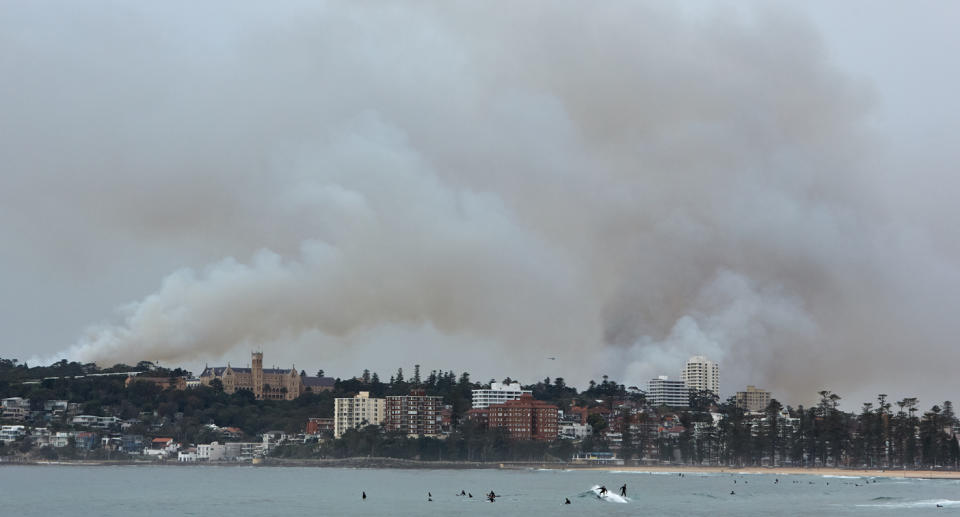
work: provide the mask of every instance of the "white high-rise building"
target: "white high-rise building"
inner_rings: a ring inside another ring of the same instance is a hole
[[[717,363],[701,355],[690,357],[681,373],[681,378],[689,389],[695,392],[704,391],[710,391],[715,395],[719,395],[719,367]]]
[[[334,436],[338,438],[349,429],[358,428],[370,425],[381,425],[386,417],[385,399],[369,397],[369,392],[364,391],[351,398],[336,398],[334,412]]]
[[[648,388],[646,396],[649,403],[654,406],[665,405],[671,407],[683,408],[689,406],[689,396],[690,392],[683,381],[677,380],[669,380],[668,376],[661,376],[648,382]]]
[[[523,394],[532,394],[531,390],[522,390],[519,383],[504,384],[494,382],[489,389],[480,389],[472,390],[472,409],[482,409],[494,404],[501,404],[510,400],[519,400]]]

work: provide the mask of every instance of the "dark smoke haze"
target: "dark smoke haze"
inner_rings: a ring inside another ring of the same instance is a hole
[[[792,403],[807,401],[820,388],[871,397],[877,390],[949,398],[956,369],[960,280],[955,177],[940,165],[899,159],[895,140],[870,121],[878,101],[875,87],[838,67],[813,23],[776,8],[693,11],[632,3],[521,2],[490,9],[449,2],[388,5],[375,2],[203,3],[142,2],[76,6],[22,2],[0,15],[0,148],[3,166],[0,212],[9,263],[39,263],[27,277],[84,301],[84,290],[123,293],[121,300],[90,293],[96,311],[130,298],[115,317],[78,310],[93,322],[73,343],[36,343],[36,356],[99,362],[245,360],[250,348],[263,346],[269,361],[314,361],[341,377],[366,364],[386,375],[397,365],[468,369],[484,377],[562,375],[577,383],[605,374],[639,386],[657,374],[677,375],[685,358],[702,353],[720,362],[724,395],[753,383]],[[39,327],[56,320],[56,309],[26,295]]]

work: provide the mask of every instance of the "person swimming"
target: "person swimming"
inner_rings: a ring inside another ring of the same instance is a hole
[[[473,498],[472,493],[468,493],[468,497],[471,498]]]
[[[362,498],[364,501],[367,497],[366,493],[364,492],[366,491],[362,491]]]
[[[569,498],[565,498],[565,503],[563,504],[567,505],[571,504],[571,500],[570,502]]]
[[[732,490],[730,493],[730,495],[735,495],[735,491]]]
[[[495,502],[497,496],[496,495],[492,490],[487,496],[489,502]]]
[[[460,496],[465,496],[466,494],[465,490],[461,490]]]

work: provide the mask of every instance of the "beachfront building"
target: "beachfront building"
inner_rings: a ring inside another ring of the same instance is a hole
[[[310,417],[306,424],[305,434],[309,435],[328,434],[333,434],[334,430],[334,425],[335,419],[333,418],[317,417]]]
[[[648,384],[647,397],[648,402],[654,406],[664,405],[679,408],[684,408],[689,406],[689,399],[690,391],[687,387],[685,382],[681,380],[669,380],[668,376],[659,376],[658,378],[650,380]]]
[[[695,392],[707,391],[719,396],[719,367],[717,363],[701,355],[697,355],[690,358],[686,363],[681,375],[681,380],[686,383],[687,388]]]
[[[738,391],[735,397],[736,405],[742,409],[752,412],[763,412],[770,403],[771,396],[770,392],[748,385],[745,391]]]
[[[522,390],[519,383],[510,383],[508,384],[493,382],[488,389],[478,389],[472,390],[472,400],[471,407],[474,409],[482,409],[494,404],[501,404],[508,401],[520,399],[523,394],[528,394],[532,395],[532,391],[528,390]]]
[[[384,427],[388,431],[400,431],[412,437],[419,436],[437,436],[441,434],[442,414],[442,396],[426,396],[423,389],[412,389],[409,395],[397,396],[390,396],[386,397]]]
[[[335,398],[334,419],[334,438],[340,438],[346,430],[364,427],[368,425],[381,425],[385,419],[386,411],[386,400],[381,398],[371,398],[368,392],[362,391],[357,395],[351,398]]]
[[[557,406],[539,400],[535,400],[531,394],[526,393],[516,400],[509,400],[500,404],[493,404],[483,408],[471,409],[468,413],[468,417],[487,427],[505,429],[514,440],[555,441],[558,437],[558,410]]]

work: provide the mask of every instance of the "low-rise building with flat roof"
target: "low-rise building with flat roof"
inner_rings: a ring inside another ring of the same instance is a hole
[[[471,405],[472,409],[482,409],[494,404],[500,404],[512,400],[520,399],[523,394],[532,394],[531,390],[522,390],[520,383],[513,383],[507,384],[492,382],[489,388],[472,390],[472,398]]]

